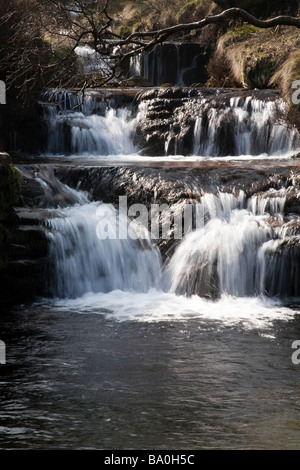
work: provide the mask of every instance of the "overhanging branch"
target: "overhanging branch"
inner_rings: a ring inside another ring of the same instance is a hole
[[[208,25],[222,23],[229,19],[235,19],[239,18],[259,28],[270,28],[281,25],[286,26],[292,26],[300,28],[300,18],[288,16],[280,16],[265,20],[261,20],[244,10],[239,8],[230,8],[217,15],[207,17],[196,22],[179,24],[158,30],[143,32],[135,32],[129,35],[127,38],[120,42],[120,44],[129,44],[133,40],[137,38],[152,38],[164,36],[164,38],[168,37],[173,34],[183,31],[191,31],[200,29]]]

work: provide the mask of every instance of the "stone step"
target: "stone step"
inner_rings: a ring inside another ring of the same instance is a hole
[[[42,226],[44,220],[55,216],[55,212],[42,209],[20,208],[18,207],[14,209],[17,216],[19,220],[19,225],[35,225]]]
[[[47,239],[46,234],[48,228],[40,226],[32,225],[19,225],[16,229],[12,230],[11,237],[11,244],[23,244],[30,243],[34,241],[39,241]]]

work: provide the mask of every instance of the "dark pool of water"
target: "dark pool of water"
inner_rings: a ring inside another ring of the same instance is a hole
[[[5,449],[239,449],[300,449],[300,366],[292,363],[292,342],[300,338],[300,322],[298,315],[287,321],[277,320],[267,334],[256,328],[245,330],[238,325],[228,326],[219,322],[199,320],[143,322],[127,321],[118,322],[101,314],[84,314],[55,310],[40,305],[20,308],[1,317],[1,338],[6,344],[6,364],[1,366],[0,448]]]

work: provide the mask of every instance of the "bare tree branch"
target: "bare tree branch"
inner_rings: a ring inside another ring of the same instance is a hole
[[[0,18],[0,26],[9,30],[8,38],[0,51],[0,63],[6,71],[8,85],[20,90],[24,96],[39,83],[41,87],[54,86],[61,87],[98,87],[108,83],[125,71],[131,57],[152,49],[155,45],[165,42],[170,36],[199,30],[213,24],[223,24],[231,20],[241,20],[259,28],[270,28],[282,25],[300,28],[300,17],[280,16],[266,20],[261,20],[241,8],[230,8],[214,16],[209,16],[198,21],[178,24],[160,29],[148,31],[137,31],[123,38],[114,31],[115,17],[109,11],[110,0],[75,0],[71,2],[58,0],[24,0],[24,8],[22,0],[13,0],[5,5],[5,9]],[[99,73],[81,73],[77,66],[76,47],[88,44],[99,57]]]
[[[240,18],[259,28],[269,28],[280,25],[300,27],[300,18],[288,16],[280,16],[266,20],[260,20],[241,8],[230,8],[217,15],[204,18],[196,22],[179,24],[158,30],[145,32],[135,32],[131,34],[125,39],[122,42],[122,44],[128,44],[133,40],[137,38],[147,38],[156,37],[160,38],[163,37],[164,39],[171,35],[179,32],[197,30],[211,24],[223,23],[225,21],[229,19],[235,19]]]

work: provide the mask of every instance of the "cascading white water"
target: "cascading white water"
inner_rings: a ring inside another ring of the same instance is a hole
[[[284,102],[280,100],[270,101],[263,101],[249,96],[245,99],[238,97],[230,98],[230,106],[219,108],[212,106],[209,101],[203,100],[199,109],[199,113],[195,120],[194,133],[194,141],[193,146],[195,155],[212,156],[223,155],[228,146],[229,154],[234,156],[243,155],[259,155],[263,154],[272,155],[278,155],[290,152],[297,148],[299,137],[296,128],[288,127],[287,124],[282,122],[278,117],[284,110],[285,106]]]
[[[74,154],[118,155],[122,154],[127,155],[135,153],[136,149],[132,137],[133,131],[131,123],[131,111],[127,108],[115,108],[112,103],[98,100],[92,92],[84,96],[65,92],[54,95],[55,98],[53,104],[46,106],[46,120],[48,127],[48,153],[53,154],[65,153]]]
[[[74,52],[78,57],[81,63],[84,73],[88,74],[91,73],[96,73],[100,75],[105,76],[105,74],[110,75],[111,71],[109,58],[102,56],[97,52],[87,45],[83,45],[85,46],[80,46],[76,47]]]
[[[299,143],[299,135],[295,127],[289,126],[279,117],[285,112],[285,103],[279,99],[262,100],[248,95],[247,98],[235,97],[230,99],[229,105],[222,103],[217,105],[211,98],[199,98],[192,100],[185,99],[174,115],[174,124],[179,126],[188,115],[193,134],[190,154],[201,157],[232,156],[286,155],[297,150]],[[141,101],[136,114],[128,107],[117,107],[113,101],[102,99],[93,92],[78,95],[67,92],[53,93],[54,98],[50,104],[45,106],[48,129],[48,153],[53,154],[96,154],[100,156],[111,155],[130,155],[138,153],[136,130],[143,121],[148,120],[148,109],[155,104],[155,100]],[[165,150],[167,155],[170,141],[174,143],[172,148],[174,153],[181,155],[182,149],[180,133],[175,136],[171,125],[169,132],[165,132]],[[49,93],[45,99],[49,99]]]
[[[74,298],[79,297],[89,292],[107,292],[120,289],[124,291],[147,292],[150,288],[158,285],[161,267],[161,257],[156,248],[152,245],[151,240],[143,237],[143,240],[130,238],[124,239],[118,239],[117,235],[113,237],[104,238],[97,236],[99,220],[97,212],[100,206],[107,214],[106,221],[109,225],[110,232],[117,230],[116,222],[117,214],[113,206],[94,202],[87,204],[78,204],[62,210],[55,217],[48,220],[46,225],[49,229],[50,249],[50,258],[53,264],[52,282],[49,288],[53,295],[60,298]],[[123,226],[128,224],[127,218],[119,217],[117,222]],[[138,234],[139,227],[137,225],[136,229]],[[135,230],[131,223],[131,230]]]
[[[208,297],[214,297],[224,294],[241,297],[267,294],[272,295],[287,296],[299,295],[299,272],[297,259],[299,255],[299,237],[284,238],[285,232],[282,228],[285,194],[269,193],[260,198],[256,196],[243,203],[243,192],[238,198],[230,194],[219,193],[218,196],[206,193],[201,200],[202,210],[199,214],[202,218],[202,226],[195,231],[188,234],[176,250],[169,264],[166,275],[166,284],[171,292],[191,295],[196,293]],[[285,254],[279,246],[284,246],[294,243],[294,252],[287,249]]]
[[[205,66],[207,62],[205,51],[200,44],[194,43],[182,43],[166,42],[155,46],[152,50],[133,56],[130,60],[130,66],[129,71],[130,75],[143,76],[149,80],[153,86],[160,86],[165,83],[170,83],[174,86],[189,86],[195,83],[204,82],[206,75]]]
[[[191,296],[196,294],[201,297],[214,298],[224,295],[239,297],[251,297],[265,295],[285,297],[299,295],[300,272],[297,261],[299,257],[299,235],[295,235],[292,226],[284,223],[283,211],[286,198],[284,191],[271,190],[265,194],[247,199],[243,191],[236,195],[221,192],[217,194],[205,193],[196,208],[197,229],[187,234],[177,247],[169,263],[163,270],[161,256],[151,240],[150,235],[144,228],[140,237],[141,226],[130,221],[130,229],[134,231],[134,236],[121,238],[117,235],[129,224],[127,216],[118,216],[116,209],[111,205],[97,202],[89,203],[85,195],[78,192],[77,205],[55,211],[55,215],[47,221],[50,244],[50,257],[53,268],[49,289],[57,298],[77,298],[88,293],[110,292],[116,290],[146,293],[152,288],[179,295]],[[98,235],[104,231],[99,213],[99,208],[106,213],[105,219],[109,236],[104,237]],[[73,198],[76,191],[72,190]]]
[[[71,152],[81,154],[86,153],[96,153],[100,155],[106,155],[129,154],[135,153],[136,149],[131,140],[131,130],[127,118],[130,113],[126,110],[119,110],[109,109],[104,116],[93,115],[88,116],[78,113],[72,118],[71,135]]]
[[[297,234],[288,235],[285,231],[284,209],[287,192],[285,188],[258,194],[247,200],[243,191],[236,195],[221,192],[217,195],[206,193],[196,207],[197,229],[186,236],[178,246],[163,273],[162,287],[157,284],[157,274],[161,268],[160,256],[150,241],[109,239],[101,240],[97,236],[97,208],[100,203],[90,203],[81,199],[76,206],[61,210],[57,217],[51,218],[48,222],[51,252],[55,275],[52,291],[56,297],[79,297],[88,292],[109,292],[118,289],[123,291],[146,292],[152,287],[159,287],[170,293],[215,298],[224,294],[238,297],[268,295],[299,295],[299,276],[297,265],[299,240]],[[218,109],[208,97],[195,100],[192,106],[194,122],[194,153],[205,156],[222,155],[225,137],[230,140],[235,155],[286,154],[297,146],[298,136],[295,129],[289,128],[277,118],[283,105],[280,100],[264,101],[249,97],[245,99],[232,98],[227,108],[222,102]],[[58,97],[48,108],[48,121],[50,128],[49,148],[54,152],[64,151],[67,139],[70,153],[108,155],[133,154],[137,150],[133,144],[134,130],[140,120],[145,119],[149,102],[141,101],[136,118],[131,115],[129,109],[113,107],[90,94],[84,98],[66,93]],[[177,117],[191,108],[190,100],[186,100]],[[111,206],[106,207],[113,221],[116,210]],[[169,137],[166,133],[166,144]]]

